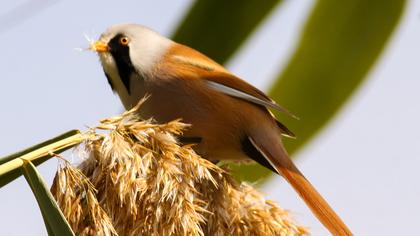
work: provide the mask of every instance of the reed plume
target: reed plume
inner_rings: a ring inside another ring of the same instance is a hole
[[[230,235],[305,235],[309,233],[290,219],[288,212],[282,209],[275,203],[267,199],[249,184],[236,182],[231,176],[227,168],[218,166],[194,153],[193,146],[180,144],[176,138],[189,126],[177,120],[164,124],[156,124],[152,119],[144,120],[137,116],[142,101],[136,107],[120,116],[104,119],[97,127],[90,129],[82,146],[78,148],[79,155],[83,160],[77,168],[65,163],[58,170],[51,190],[76,235]]]

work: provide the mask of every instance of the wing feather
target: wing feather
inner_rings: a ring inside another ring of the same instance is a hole
[[[209,79],[207,82],[209,86],[211,88],[228,95],[242,99],[268,108],[271,108],[284,113],[294,118],[298,118],[296,116],[286,109],[282,107],[264,95],[265,96],[262,96],[258,93],[261,96],[255,96],[250,94],[243,90],[242,91],[228,86],[224,84]]]
[[[269,108],[282,112],[296,119],[299,118],[278,104],[263,92],[245,81],[233,75],[220,65],[204,55],[188,47],[176,43],[167,54],[166,61],[170,64],[174,71],[182,72],[183,77],[186,76],[192,79],[204,79],[208,87],[212,89],[232,97],[238,98],[265,108],[269,114],[275,119],[283,135],[290,137],[295,137],[293,133],[277,120],[268,109]],[[196,71],[200,71],[199,76]]]

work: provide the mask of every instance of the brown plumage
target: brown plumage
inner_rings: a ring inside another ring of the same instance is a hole
[[[151,95],[148,101],[144,104],[142,116],[147,117],[152,117],[159,122],[167,122],[179,118],[193,126],[183,135],[193,140],[199,140],[194,149],[203,157],[210,160],[237,160],[252,159],[283,176],[293,187],[317,217],[328,229],[334,235],[351,235],[350,231],[321,196],[291,161],[281,142],[281,135],[292,136],[294,135],[272,115],[267,108],[272,108],[288,113],[262,92],[246,82],[233,75],[223,67],[199,52],[165,38],[150,30],[138,25],[129,25],[125,24],[112,27],[102,35],[100,40],[91,47],[99,53],[104,70],[110,79],[114,89],[118,94],[127,109],[135,106],[140,99],[147,94]],[[121,37],[128,38],[129,42],[125,44],[118,43]]]

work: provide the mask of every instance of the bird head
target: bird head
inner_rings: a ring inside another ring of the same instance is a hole
[[[162,57],[171,45],[172,41],[160,35],[147,27],[135,24],[120,24],[109,27],[100,37],[99,40],[93,43],[90,47],[90,49],[98,53],[105,73],[109,75],[114,74],[129,76],[134,72],[144,75],[149,74],[160,61]]]

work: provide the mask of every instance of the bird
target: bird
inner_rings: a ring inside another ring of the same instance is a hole
[[[111,25],[97,40],[91,43],[90,49],[98,54],[104,73],[111,88],[118,96],[127,110],[135,106],[144,96],[149,95],[140,112],[142,117],[152,118],[158,122],[167,122],[177,119],[192,125],[179,138],[181,143],[194,143],[193,149],[204,158],[216,162],[220,160],[234,161],[253,160],[285,178],[324,226],[334,235],[352,235],[351,231],[291,160],[282,143],[282,136],[291,137],[296,136],[269,111],[276,110],[294,116],[289,111],[279,105],[263,92],[236,76],[221,65],[203,54],[187,46],[177,43],[147,27],[132,23]]]

